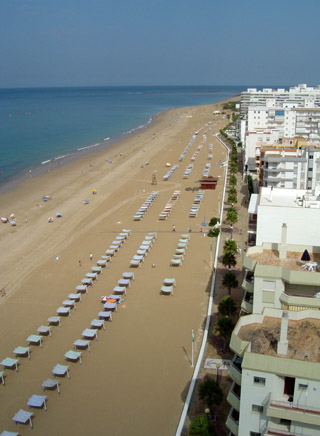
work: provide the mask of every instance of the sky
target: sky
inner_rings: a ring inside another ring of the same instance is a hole
[[[302,82],[312,86],[320,84],[320,32],[319,28],[320,0],[108,0],[0,0],[0,88],[21,87],[65,86],[161,85],[203,85],[292,86]]]

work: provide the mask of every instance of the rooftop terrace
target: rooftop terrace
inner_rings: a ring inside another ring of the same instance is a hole
[[[280,259],[278,250],[264,249],[260,252],[253,252],[249,249],[247,253],[247,257],[256,260],[261,265],[278,266],[286,268],[290,270],[303,271],[302,267],[303,267],[306,262],[301,261],[301,257],[304,252],[287,251],[286,258]],[[317,262],[320,267],[320,253],[315,253],[309,252],[310,258],[310,262]]]
[[[298,360],[306,360],[312,362],[320,362],[320,319],[306,318],[299,320],[289,320],[287,337],[288,339],[288,351],[286,357]],[[281,319],[267,316],[265,316],[262,323],[254,323],[242,326],[237,335],[241,340],[251,342],[251,352],[261,354],[273,356],[277,356],[277,344],[280,337],[280,331]]]

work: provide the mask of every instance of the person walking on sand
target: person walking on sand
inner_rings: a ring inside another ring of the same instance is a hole
[[[83,266],[82,265],[82,263],[80,259],[79,261],[79,267]]]
[[[89,257],[91,261],[93,257],[93,256],[91,252],[90,252]]]
[[[175,225],[172,226],[172,231],[175,232],[176,230]]]

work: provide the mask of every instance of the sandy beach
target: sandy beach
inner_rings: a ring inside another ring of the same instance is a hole
[[[1,359],[14,356],[13,350],[19,346],[28,346],[26,338],[37,331],[57,309],[102,256],[122,229],[131,229],[131,236],[123,245],[110,265],[99,274],[98,279],[71,311],[71,317],[61,317],[61,327],[52,326],[52,337],[44,336],[42,347],[30,345],[31,359],[19,356],[19,371],[5,369],[5,386],[0,385],[0,430],[17,431],[22,435],[47,436],[70,434],[87,435],[94,431],[99,434],[143,436],[173,435],[177,426],[192,373],[191,362],[191,331],[195,331],[195,354],[199,350],[206,313],[215,245],[215,239],[204,238],[202,222],[219,214],[225,169],[217,164],[226,159],[226,151],[214,136],[228,121],[212,113],[221,107],[221,103],[210,105],[169,110],[157,116],[152,125],[104,151],[88,155],[74,162],[23,182],[15,189],[0,195],[0,216],[15,214],[17,227],[0,223],[0,288],[5,288],[6,296],[0,296]],[[98,330],[98,341],[91,341],[91,351],[83,350],[81,362],[66,362],[64,353],[74,349],[73,344],[103,308],[99,297],[110,294],[125,271],[133,271],[135,276],[125,300],[113,315],[113,321],[105,323],[106,331]],[[189,211],[197,192],[204,167],[209,161],[211,165],[210,175],[220,178],[216,190],[206,191],[197,217],[189,218]],[[57,363],[69,365],[70,379],[60,378],[61,396],[55,391],[42,392],[42,381],[53,377],[52,370]],[[157,238],[140,268],[129,268],[130,261],[148,232],[157,232]],[[187,233],[191,226],[190,241],[181,267],[171,267],[170,262],[182,233]],[[33,430],[27,425],[16,425],[11,419],[20,408],[34,413]],[[152,191],[158,191],[158,196],[141,221],[134,221],[133,216]],[[159,222],[158,217],[176,189],[182,192],[167,220]],[[32,394],[47,395],[47,409],[28,409],[27,401]],[[173,296],[159,295],[165,277],[177,280]],[[204,144],[194,164],[194,168],[188,180],[182,175],[202,140]],[[177,160],[195,133],[199,132],[182,163]],[[162,181],[168,171],[167,162],[180,165],[168,181]],[[213,143],[213,158],[208,160],[208,145]],[[152,174],[156,175],[157,185],[151,185]],[[46,203],[42,199],[45,194],[52,198]],[[61,212],[62,218],[56,218],[56,212]],[[48,217],[55,218],[48,224]]]

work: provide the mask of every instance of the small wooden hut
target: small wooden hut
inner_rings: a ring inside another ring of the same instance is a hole
[[[200,180],[201,188],[201,189],[206,190],[215,190],[218,180],[218,178],[211,176],[207,176],[209,177],[204,177]]]

